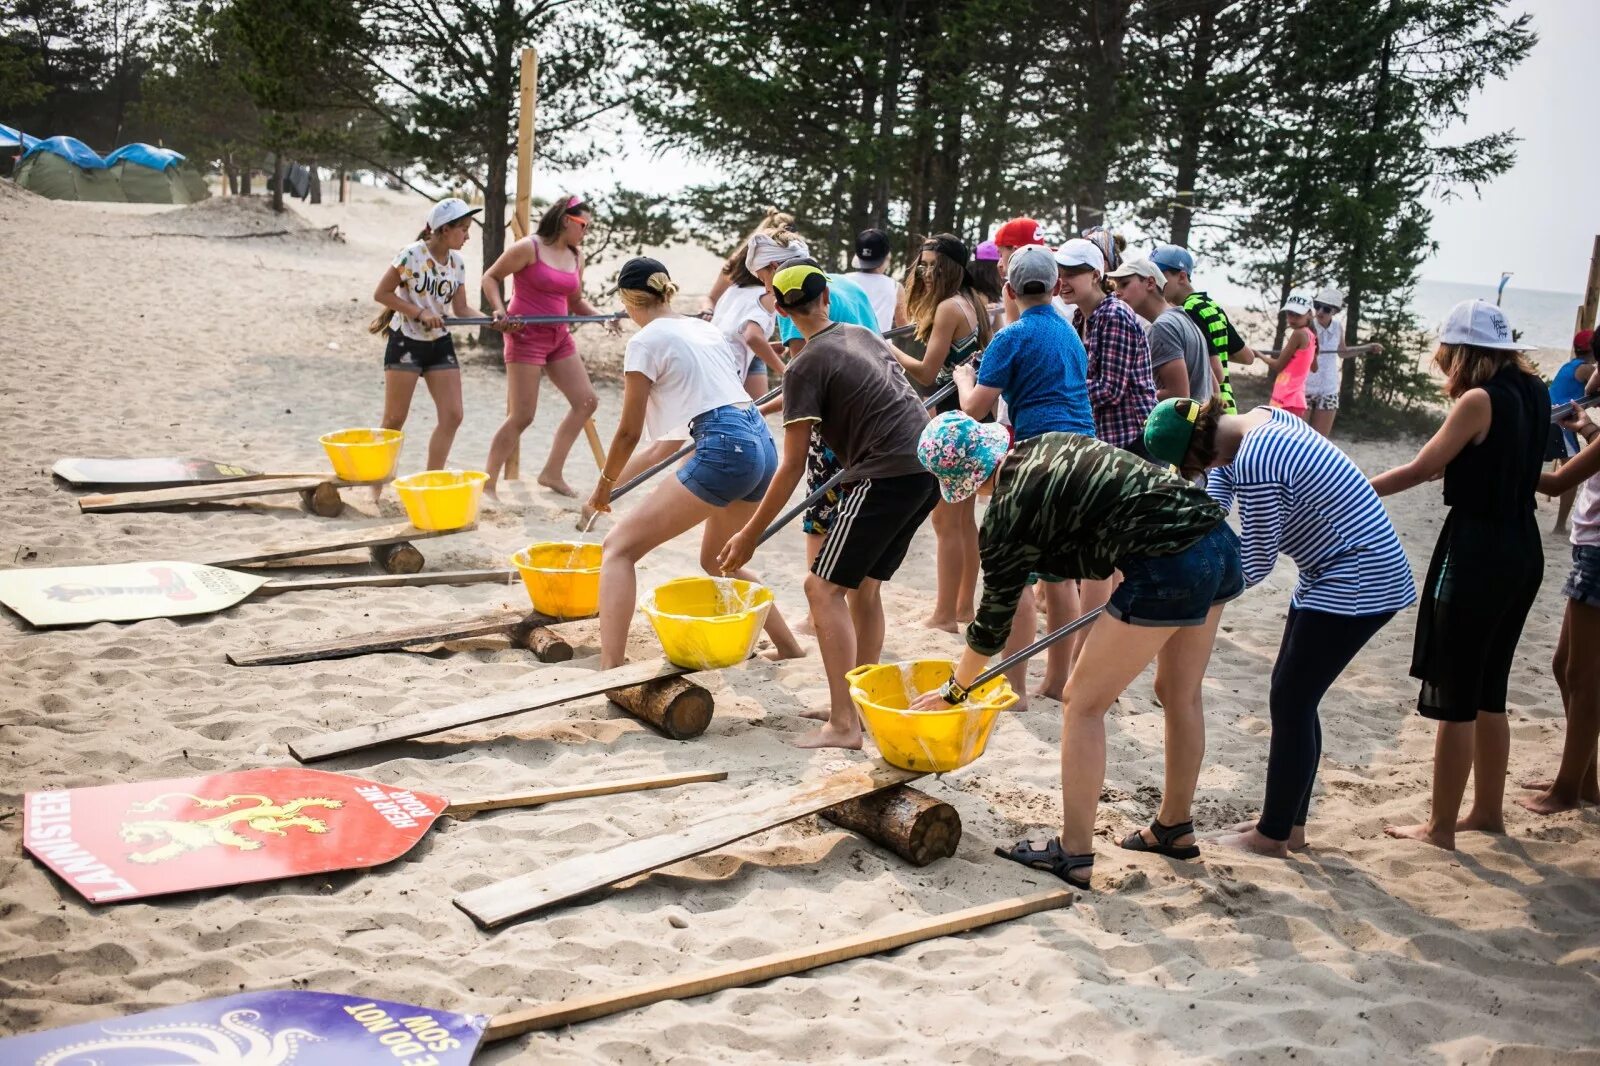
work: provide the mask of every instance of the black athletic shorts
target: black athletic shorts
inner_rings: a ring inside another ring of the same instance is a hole
[[[432,341],[411,338],[396,330],[390,332],[384,358],[384,369],[422,374],[443,370],[459,370],[459,365],[450,334]]]
[[[929,473],[918,473],[894,477],[868,479],[845,485],[830,526],[811,569],[818,577],[848,589],[857,589],[866,577],[883,582],[891,579],[904,559],[913,537],[939,498],[938,481]]]

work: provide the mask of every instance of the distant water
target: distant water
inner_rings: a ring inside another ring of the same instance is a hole
[[[1506,288],[1501,304],[1515,329],[1521,332],[1523,342],[1543,347],[1566,349],[1570,346],[1578,306],[1583,302],[1581,294],[1517,288],[1514,277]],[[1425,330],[1437,330],[1453,305],[1464,300],[1478,298],[1494,303],[1496,282],[1479,285],[1452,282],[1420,281],[1416,287],[1413,308]]]

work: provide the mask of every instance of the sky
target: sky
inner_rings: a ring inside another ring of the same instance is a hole
[[[1508,11],[1531,13],[1539,40],[1529,57],[1505,80],[1490,83],[1467,107],[1467,120],[1441,135],[1447,144],[1510,128],[1520,136],[1515,167],[1474,196],[1469,190],[1453,201],[1429,201],[1435,216],[1431,234],[1440,247],[1421,269],[1422,279],[1494,286],[1503,271],[1512,271],[1511,287],[1567,293],[1582,293],[1596,234],[1600,234],[1600,200],[1594,194],[1600,172],[1600,136],[1592,119],[1590,99],[1600,94],[1600,81],[1593,73],[1600,65],[1600,0],[1515,0]],[[605,185],[619,173],[625,177],[647,167],[652,187],[664,190],[715,180],[715,171],[671,151],[652,158],[637,127],[623,131],[624,158],[607,157],[604,172],[568,176],[564,181]],[[536,181],[535,193],[550,197],[556,190]],[[1502,233],[1515,239],[1495,240]]]
[[[1539,43],[1506,80],[1489,84],[1469,106],[1467,121],[1445,135],[1451,143],[1509,127],[1521,137],[1514,168],[1482,191],[1481,199],[1468,195],[1453,203],[1434,203],[1433,236],[1440,248],[1421,268],[1424,279],[1495,284],[1503,270],[1513,272],[1512,286],[1570,293],[1583,291],[1596,234],[1600,234],[1600,198],[1594,196],[1600,171],[1600,138],[1591,108],[1600,87],[1600,0],[1521,0],[1511,8],[1532,13]]]

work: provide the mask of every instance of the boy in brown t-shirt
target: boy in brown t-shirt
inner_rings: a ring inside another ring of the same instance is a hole
[[[783,406],[785,433],[779,466],[758,509],[723,549],[718,562],[726,573],[747,563],[761,534],[779,514],[804,475],[810,434],[813,424],[844,467],[840,503],[804,585],[831,693],[826,725],[795,740],[800,747],[862,747],[862,730],[844,675],[855,666],[879,661],[885,626],[879,587],[897,571],[915,533],[936,502],[939,487],[917,459],[916,446],[928,414],[887,344],[869,329],[829,321],[828,279],[817,265],[805,262],[780,269],[771,282],[779,313],[792,321],[806,339],[806,346],[785,371]]]

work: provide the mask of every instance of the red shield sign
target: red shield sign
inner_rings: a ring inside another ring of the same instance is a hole
[[[25,848],[93,903],[112,902],[185,891],[372,866],[393,860],[414,846],[448,804],[442,797],[338,774],[302,768],[272,768],[184,779],[27,793],[24,816]]]

